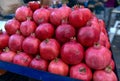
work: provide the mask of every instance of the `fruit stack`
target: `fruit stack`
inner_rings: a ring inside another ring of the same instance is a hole
[[[16,11],[15,14],[15,18],[12,19],[7,21],[5,25],[5,30],[7,31],[0,31],[0,60],[4,61],[9,62],[23,66],[36,69],[38,70],[47,71],[51,73],[63,76],[67,76],[73,78],[85,81],[117,81],[117,78],[115,72],[114,74],[115,64],[112,58],[112,54],[110,48],[110,43],[108,39],[107,33],[105,28],[105,24],[103,20],[97,18],[88,8],[84,8],[83,6],[75,6],[71,8],[65,5],[59,8],[54,8],[43,6],[45,7],[40,7],[40,3],[33,1],[35,2],[29,2],[28,5],[19,7]]]

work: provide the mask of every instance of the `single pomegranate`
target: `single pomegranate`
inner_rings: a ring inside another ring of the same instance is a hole
[[[110,46],[109,40],[108,40],[106,35],[102,32],[101,31],[100,36],[99,43],[104,46],[108,48],[109,50]]]
[[[84,54],[84,50],[81,44],[74,41],[71,41],[66,43],[62,46],[61,51],[61,59],[66,63],[72,65],[78,64],[83,60]]]
[[[32,68],[39,70],[47,71],[48,66],[48,62],[40,57],[38,54],[31,62],[29,66]]]
[[[22,35],[18,34],[14,34],[10,36],[9,40],[8,45],[10,49],[11,50],[17,52],[18,51],[22,51],[22,45],[24,38]]]
[[[8,49],[4,49],[6,50],[0,54],[0,60],[7,62],[12,62],[14,57],[16,54],[15,52],[11,51],[7,48]]]
[[[69,71],[69,69],[68,65],[64,63],[61,59],[57,58],[53,60],[52,60],[49,65],[48,68],[48,72],[60,75],[65,76],[67,76]]]
[[[0,31],[0,49],[2,49],[8,46],[9,36],[5,31],[4,33],[1,29]]]
[[[48,60],[52,60],[57,57],[58,57],[60,50],[60,46],[58,42],[54,39],[47,39],[43,41],[42,41],[39,47],[40,51],[40,55],[43,59]]]
[[[116,74],[111,70],[112,71],[99,70],[97,71],[95,71],[93,75],[93,81],[118,81],[117,78]]]
[[[23,42],[22,47],[24,51],[25,52],[29,54],[34,54],[34,55],[38,53],[38,52],[40,41],[33,35],[30,36],[25,38]]]
[[[40,1],[29,1],[28,4],[28,5],[34,12],[37,8],[38,10],[41,6]]]
[[[35,30],[37,26],[34,21],[32,21],[29,19],[21,23],[20,28],[20,30],[23,36],[27,36],[31,35],[31,33],[35,32]]]
[[[5,23],[5,28],[6,32],[10,35],[14,34],[18,31],[16,30],[19,30],[20,26],[20,22],[14,18],[9,20]]]
[[[46,40],[44,39],[51,38],[53,36],[54,32],[55,31],[53,26],[52,25],[48,23],[43,23],[45,24],[40,24],[37,28],[35,32],[37,38],[41,40]]]
[[[98,69],[103,69],[107,66],[108,66],[111,60],[111,51],[107,48],[103,46],[99,45],[101,44],[97,44],[93,46],[88,48],[85,53],[85,61],[88,66],[93,69],[100,70]]]
[[[70,71],[70,77],[73,78],[85,81],[90,81],[92,78],[92,72],[90,68],[85,64],[83,63],[78,64],[73,66],[71,66]]]
[[[87,22],[85,18],[84,19],[84,15],[79,9],[75,9],[77,10],[74,10],[70,13],[69,18],[69,22],[72,26],[76,28],[80,28],[86,25]]]
[[[25,6],[22,6],[18,8],[17,9],[15,12],[15,18],[19,21],[21,22],[27,20],[28,17],[31,17],[32,18],[33,13],[31,9],[29,7]]]
[[[79,29],[77,38],[80,43],[85,47],[89,47],[95,45],[93,44],[99,41],[99,35],[97,31],[92,27],[91,26],[87,26],[85,27],[84,27],[80,29]]]
[[[49,10],[44,8],[40,8],[40,9],[35,10],[33,16],[34,21],[38,24],[45,23],[49,22],[50,12]]]
[[[63,6],[57,9],[53,9],[55,10],[50,14],[50,20],[53,25],[57,26],[64,23],[68,23],[68,19],[69,15],[72,11],[71,8],[70,8],[64,4]]]
[[[87,8],[79,8],[79,10],[83,13],[84,17],[84,19],[86,22],[92,18],[92,12]]]
[[[56,39],[60,42],[64,43],[70,41],[70,38],[75,36],[75,31],[74,27],[68,24],[61,24],[63,25],[59,25],[57,28],[55,34],[56,32],[55,36],[56,34]]]
[[[19,52],[21,53],[16,54],[13,60],[13,63],[19,65],[24,66],[28,66],[30,63],[32,59],[32,57],[31,57],[27,54],[23,52]]]

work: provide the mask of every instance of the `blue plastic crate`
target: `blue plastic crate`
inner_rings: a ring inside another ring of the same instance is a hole
[[[43,71],[37,70],[31,68],[18,65],[12,63],[8,63],[6,62],[0,61],[0,69],[2,69],[18,74],[23,75],[28,77],[33,78],[37,80],[48,81],[82,81],[80,80],[79,80],[68,77],[58,75]]]

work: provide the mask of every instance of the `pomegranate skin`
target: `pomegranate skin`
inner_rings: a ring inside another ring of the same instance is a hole
[[[25,52],[29,54],[36,55],[39,51],[38,52],[40,41],[38,39],[33,36],[28,36],[30,37],[25,38],[23,42],[22,47],[24,51]]]
[[[95,45],[95,46],[88,48],[85,53],[85,61],[86,63],[90,68],[98,70],[103,69],[108,66],[112,58],[111,57],[111,51],[107,48],[103,46],[99,46]]]
[[[32,68],[39,70],[46,71],[47,71],[48,65],[48,61],[47,61],[43,59],[39,56],[36,56],[31,62],[29,66]]]
[[[61,24],[63,25],[59,25],[56,30],[55,32],[56,38],[59,42],[64,43],[70,41],[71,37],[74,37],[75,35],[75,31],[74,27],[68,24]]]
[[[9,39],[9,35],[5,32],[0,31],[0,49],[2,49],[8,46]]]
[[[44,8],[40,8],[40,9],[35,10],[33,14],[33,18],[35,22],[39,25],[40,24],[49,22],[50,12],[49,10]]]
[[[8,34],[11,35],[16,33],[17,31],[18,29],[19,31],[20,26],[20,22],[14,18],[15,19],[8,20],[5,25],[5,29]]]
[[[69,71],[69,69],[68,65],[64,63],[61,59],[55,58],[57,59],[52,60],[49,64],[48,68],[48,72],[61,75],[63,76],[67,76]]]
[[[29,20],[25,20],[27,21],[22,22],[20,26],[20,30],[22,34],[22,35],[26,37],[26,36],[30,36],[31,34],[35,32],[35,30],[37,27],[37,26],[34,21]]]
[[[11,50],[17,52],[18,51],[22,51],[22,45],[24,38],[22,35],[18,34],[14,34],[10,36],[9,40],[8,45],[10,49]]]
[[[61,49],[61,59],[66,63],[72,65],[78,64],[83,60],[84,56],[84,50],[81,44],[76,42],[68,42],[64,44]]]
[[[18,65],[25,66],[25,67],[29,66],[30,63],[32,59],[32,57],[30,57],[27,53],[21,52],[17,54],[16,54],[13,59],[13,63]]]
[[[44,40],[48,38],[52,38],[53,34],[54,36],[54,30],[55,32],[53,25],[52,25],[48,23],[43,23],[45,24],[40,24],[37,28],[35,32],[37,38],[41,40]]]
[[[22,6],[18,8],[17,9],[15,12],[15,17],[18,21],[22,22],[26,20],[27,20],[28,17],[32,18],[33,13],[31,9],[29,7],[25,6]]]
[[[70,68],[70,77],[73,78],[85,81],[91,81],[92,77],[92,72],[90,68],[85,64],[84,63],[80,63],[80,64],[75,65]]]
[[[58,57],[60,50],[60,46],[58,42],[54,39],[48,39],[43,41],[42,41],[39,47],[40,53],[40,55],[43,59],[48,60],[52,60],[56,58],[57,57]]]
[[[80,43],[81,44],[85,47],[90,47],[94,45],[94,43],[98,42],[99,40],[99,36],[100,36],[96,30],[92,27],[88,26],[87,26],[85,27],[84,27],[79,30],[77,38]]]
[[[103,70],[97,70],[99,71],[95,71],[93,75],[93,81],[118,81],[117,78],[117,77],[113,71],[109,72],[107,72]]]

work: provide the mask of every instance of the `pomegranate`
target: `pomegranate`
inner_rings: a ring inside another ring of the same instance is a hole
[[[34,21],[38,24],[45,23],[49,22],[50,12],[49,10],[44,8],[40,8],[40,9],[35,10],[33,16]]]
[[[5,31],[4,33],[1,29],[0,31],[0,49],[2,49],[6,47],[7,45],[8,47],[9,36]]]
[[[56,32],[55,36],[56,34],[56,39],[60,42],[64,43],[70,41],[70,38],[75,36],[75,31],[74,27],[68,24],[61,24],[63,25],[59,25],[57,28],[55,34]]]
[[[40,1],[29,1],[28,4],[28,5],[34,12],[37,8],[38,10],[41,6]]]
[[[93,75],[93,81],[118,81],[117,78],[117,77],[113,71],[111,70],[112,71],[99,70],[97,71],[95,71]]]
[[[2,48],[1,50],[0,48],[0,55],[3,51]]]
[[[50,38],[52,39],[47,39],[41,42],[41,43],[39,47],[40,51],[40,55],[43,59],[48,60],[52,60],[57,57],[58,57],[60,50],[60,46],[58,42],[54,39]]]
[[[70,8],[64,4],[63,6],[58,9],[55,9],[50,15],[50,20],[53,25],[57,26],[63,23],[68,23],[68,17],[71,12],[72,12],[71,8]]]
[[[48,62],[45,60],[39,57],[41,56],[37,55],[31,62],[29,66],[32,68],[39,70],[47,71],[48,66]]]
[[[16,54],[15,52],[11,51],[7,48],[8,49],[4,49],[6,50],[0,54],[0,60],[7,62],[12,62],[14,57]]]
[[[108,40],[106,35],[102,32],[100,34],[100,39],[99,40],[100,44],[108,48],[109,50],[110,46],[109,40]]]
[[[23,36],[28,36],[35,31],[35,30],[37,26],[34,21],[32,21],[29,19],[21,23],[20,28],[20,30]]]
[[[85,81],[90,81],[92,78],[92,72],[90,68],[85,64],[83,63],[78,64],[73,66],[71,66],[70,71],[70,77],[73,78]]]
[[[13,63],[19,65],[24,66],[28,66],[30,63],[32,59],[32,57],[31,57],[27,54],[23,52],[19,52],[21,53],[16,54],[13,59]]]
[[[86,22],[92,18],[92,14],[90,10],[87,8],[80,8],[79,10],[83,13],[84,17],[84,18]]]
[[[111,60],[111,51],[107,48],[103,46],[99,45],[101,44],[97,44],[93,46],[88,48],[85,53],[85,61],[88,66],[93,69],[100,70],[98,69],[103,69],[107,66],[108,66]]]
[[[18,34],[14,34],[10,36],[9,40],[8,45],[10,49],[11,50],[17,52],[18,51],[22,51],[22,45],[24,38],[22,35]]]
[[[28,17],[31,17],[32,18],[33,13],[31,9],[29,7],[25,6],[22,6],[18,8],[17,9],[15,12],[15,18],[19,21],[21,22],[27,20]]]
[[[49,65],[48,68],[48,72],[60,75],[65,76],[67,76],[69,71],[69,69],[68,65],[64,63],[61,59],[57,58],[53,60],[52,60]]]
[[[76,28],[80,28],[86,25],[87,22],[85,18],[84,19],[84,14],[78,9],[76,9],[72,11],[69,16],[69,22],[72,26]]]
[[[84,50],[81,44],[74,41],[71,41],[66,43],[62,46],[61,51],[61,59],[66,63],[72,65],[78,64],[83,60],[84,54]]]
[[[89,47],[95,45],[93,44],[99,41],[99,35],[97,31],[92,27],[91,26],[87,26],[85,27],[84,27],[80,29],[79,29],[77,38],[80,43],[85,47]]]
[[[45,24],[40,24],[37,28],[35,32],[37,38],[41,39],[39,40],[44,40],[48,38],[50,38],[54,35],[54,31],[55,31],[53,26],[52,25],[48,23],[43,23]]]
[[[10,35],[14,34],[18,31],[16,30],[19,30],[20,26],[20,22],[14,18],[10,20],[8,20],[5,24],[5,28],[6,32]]]
[[[38,52],[40,42],[37,38],[36,39],[34,35],[32,35],[30,36],[25,38],[23,42],[22,47],[24,51],[25,52],[29,54],[31,54],[36,55]]]

